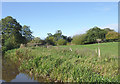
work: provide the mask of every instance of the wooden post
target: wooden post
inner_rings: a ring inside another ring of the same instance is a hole
[[[98,57],[100,57],[100,48],[98,46]]]
[[[102,40],[100,39],[96,39],[98,43],[98,57],[100,57],[100,53],[99,42]]]

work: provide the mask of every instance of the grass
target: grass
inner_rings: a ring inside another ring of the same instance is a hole
[[[20,64],[19,70],[28,72],[30,74],[32,73],[35,77],[39,77],[40,76],[49,78],[56,81],[56,80],[62,82],[118,82],[118,75],[119,77],[118,70],[118,43],[116,42],[112,43],[103,43],[99,44],[99,46],[101,50],[101,57],[99,58],[95,50],[98,48],[98,44],[84,45],[80,45],[62,46],[56,46],[47,48],[43,47],[32,47],[22,48],[10,50],[5,53],[5,57],[10,59],[17,63],[19,62]],[[72,52],[71,50],[72,48]]]

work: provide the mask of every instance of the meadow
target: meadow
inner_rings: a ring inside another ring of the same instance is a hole
[[[57,82],[118,82],[119,73],[118,72],[118,42],[112,42],[108,43],[101,43],[98,45],[99,44],[80,45],[54,46],[44,47],[46,46],[31,47],[27,47],[9,50],[6,52],[4,57],[9,59],[18,64],[19,64],[19,70],[23,72],[25,72],[37,78],[41,77],[40,76],[53,80]],[[99,46],[101,53],[100,57],[98,57],[98,52],[97,54],[96,50],[98,47]]]

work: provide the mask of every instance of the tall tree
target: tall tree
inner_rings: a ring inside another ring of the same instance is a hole
[[[95,26],[95,27],[92,28],[87,31],[86,36],[86,43],[95,43],[96,41],[96,39],[100,39],[104,40],[105,38],[106,31],[105,33],[104,29],[101,29]]]
[[[55,34],[52,35],[51,33],[48,33],[48,35],[46,39],[46,43],[50,44],[51,45],[57,45],[66,44],[67,42],[71,42],[72,38],[70,37],[69,37],[62,35],[62,31],[61,30],[57,30]]]
[[[55,41],[57,41],[62,38],[62,31],[61,30],[57,30],[55,34],[54,33],[54,37]]]
[[[11,49],[17,47],[22,43],[23,43],[25,39],[23,38],[21,33],[22,29],[22,26],[16,21],[17,20],[11,17],[12,16],[8,16],[4,18],[0,21],[2,22],[0,26],[1,31],[2,35],[2,44],[3,48],[2,46],[3,50],[6,50]]]
[[[22,36],[26,38],[26,42],[29,42],[33,39],[32,32],[30,29],[30,26],[28,26],[24,25],[22,28],[22,33],[21,31],[22,35]]]

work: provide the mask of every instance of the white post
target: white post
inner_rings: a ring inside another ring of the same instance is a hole
[[[100,57],[100,48],[98,46],[98,57]]]
[[[98,57],[100,57],[100,53],[99,42],[102,40],[100,39],[96,39],[98,43]]]

